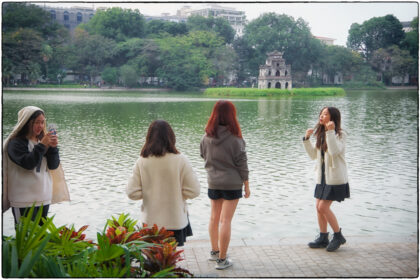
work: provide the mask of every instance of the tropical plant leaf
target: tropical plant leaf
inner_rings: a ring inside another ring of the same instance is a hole
[[[115,244],[110,244],[106,235],[101,235],[99,232],[97,235],[98,244],[98,248],[99,248],[96,252],[96,260],[99,262],[104,262],[113,260],[113,259],[121,257],[124,253],[124,249],[119,246]]]
[[[161,270],[151,275],[152,278],[163,278],[176,277],[176,275],[173,271],[175,267],[168,267],[168,268]]]
[[[97,244],[85,239],[84,232],[88,226],[82,227],[77,231],[72,224],[70,228],[66,226],[56,227],[53,223],[53,217],[43,219],[44,224],[40,227],[41,212],[40,210],[32,222],[31,218],[35,207],[31,207],[26,216],[21,218],[19,223],[16,227],[16,237],[3,237],[2,257],[2,276],[8,278],[30,277],[47,278],[75,277],[80,278],[93,277],[97,278],[104,277],[118,278],[123,277],[188,277],[193,275],[187,271],[175,265],[182,259],[181,252],[176,250],[177,243],[171,232],[162,227],[138,228],[134,230],[136,221],[130,219],[128,214],[120,214],[118,219],[114,217],[107,221],[108,229],[105,234],[106,226],[102,234],[97,232]]]
[[[9,277],[17,276],[18,274],[19,265],[18,254],[16,246],[12,246],[11,261],[11,268]]]
[[[9,277],[10,270],[11,266],[11,251],[10,253],[11,248],[10,244],[10,240],[3,238],[2,247],[2,276],[5,277]]]
[[[42,214],[42,205],[40,208],[33,222],[31,218],[34,211],[34,206],[32,206],[26,215],[20,218],[19,222],[16,229],[16,244],[18,253],[18,257],[21,262],[28,253],[32,250],[36,248],[41,244],[48,234],[47,235],[47,230],[50,224],[52,223],[53,217],[45,219],[44,225],[39,226],[39,222],[41,218]]]
[[[66,273],[65,268],[63,264],[60,260],[59,258],[47,257],[43,255],[41,255],[41,261],[37,263],[39,264],[35,272],[36,273],[38,277],[47,278],[62,278],[69,277],[69,273]]]

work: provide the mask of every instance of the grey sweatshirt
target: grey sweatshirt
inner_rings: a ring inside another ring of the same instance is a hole
[[[216,138],[205,135],[202,138],[200,145],[200,155],[205,161],[205,168],[207,172],[208,184],[209,189],[228,190],[237,190],[241,189],[244,181],[248,180],[248,172],[247,157],[245,149],[245,141],[241,138],[235,136],[224,126],[219,126],[217,132],[218,137]]]

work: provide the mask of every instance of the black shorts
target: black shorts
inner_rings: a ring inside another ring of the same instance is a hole
[[[236,190],[224,190],[208,189],[208,197],[213,200],[217,200],[221,198],[225,199],[226,200],[233,200],[237,199],[242,198],[242,189]]]

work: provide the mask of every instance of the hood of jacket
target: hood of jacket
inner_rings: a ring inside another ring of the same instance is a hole
[[[217,129],[217,138],[215,137],[211,137],[210,139],[210,143],[217,145],[219,145],[225,141],[232,133],[228,130],[227,126],[225,126],[219,125]]]
[[[29,106],[22,108],[18,113],[18,121],[11,133],[8,137],[4,142],[3,147],[4,150],[7,150],[7,145],[9,140],[16,136],[28,121],[33,114],[37,111],[41,111],[45,114],[43,110],[35,106]]]

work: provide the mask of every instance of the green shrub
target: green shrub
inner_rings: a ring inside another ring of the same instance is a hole
[[[244,88],[207,88],[204,93],[205,96],[216,97],[281,97],[304,96],[341,96],[345,95],[345,91],[341,88],[305,88],[283,89],[266,89]]]
[[[16,237],[3,237],[2,256],[2,276],[6,278],[23,278],[27,277],[46,278],[55,278],[72,277],[83,278],[160,277],[187,277],[194,276],[187,270],[177,267],[177,263],[182,260],[181,256],[182,250],[176,250],[177,245],[172,232],[156,226],[151,227],[135,228],[137,221],[130,219],[128,214],[122,214],[118,217],[107,220],[103,233],[97,233],[97,243],[86,239],[83,233],[87,226],[83,227],[76,231],[73,225],[69,227],[64,226],[56,227],[53,223],[53,218],[43,219],[43,224],[39,225],[42,211],[39,211],[33,222],[31,218],[35,207],[32,207],[27,216],[21,218],[16,228]]]
[[[386,87],[382,82],[378,81],[372,81],[367,83],[365,82],[355,81],[351,81],[349,82],[345,82],[343,85],[344,88],[349,89],[385,89]]]

